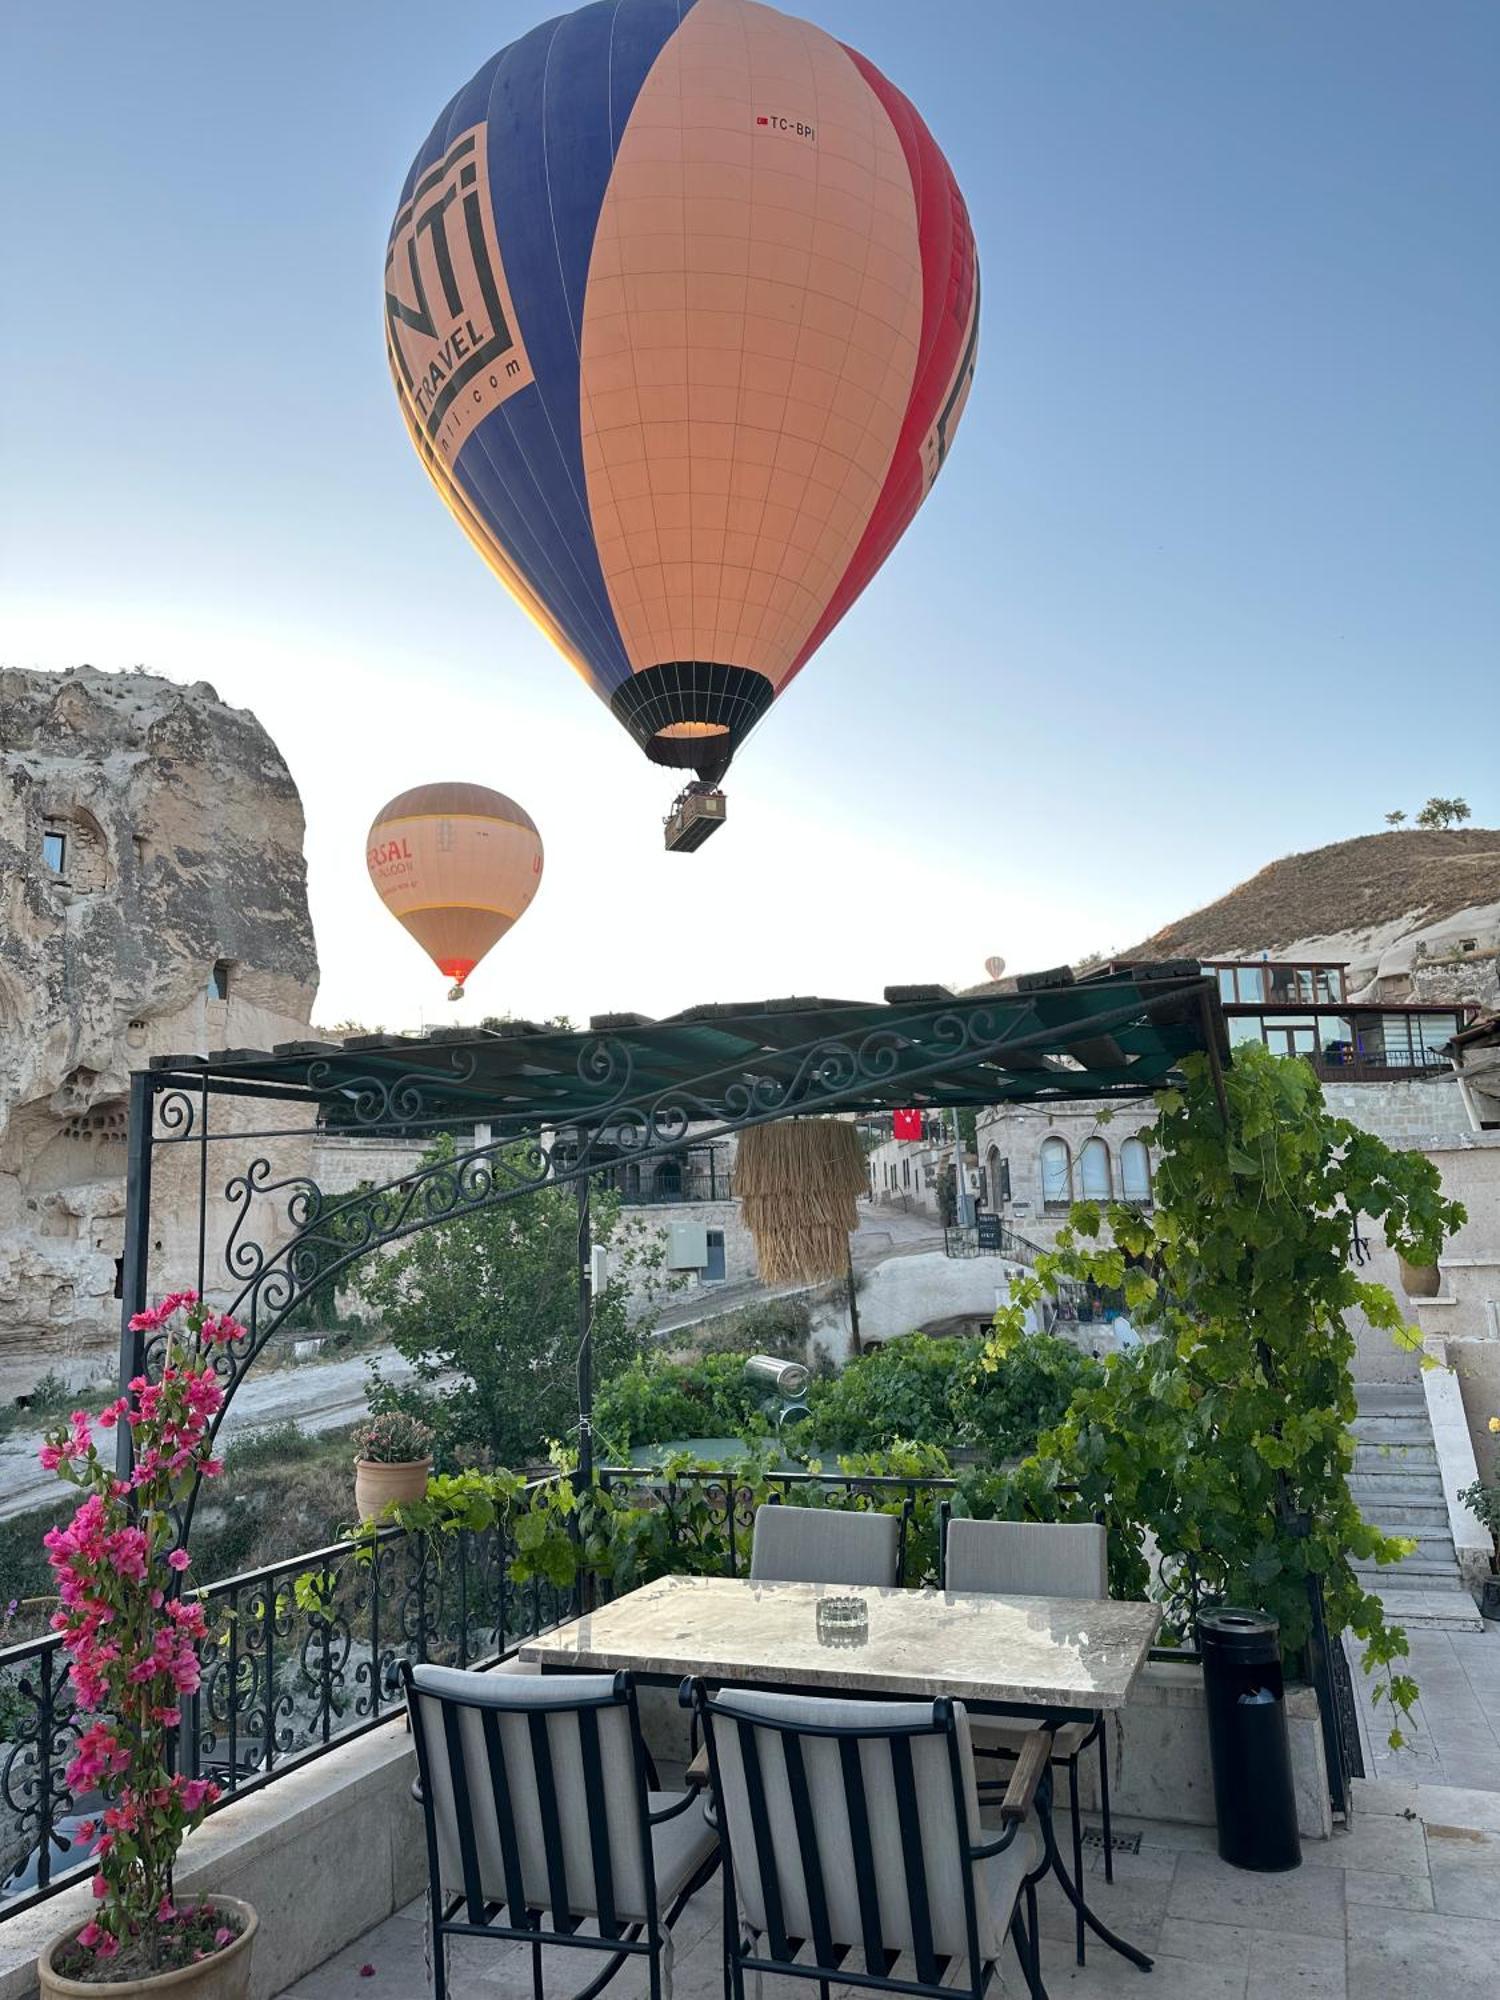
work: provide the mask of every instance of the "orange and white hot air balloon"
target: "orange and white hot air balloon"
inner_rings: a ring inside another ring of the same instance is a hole
[[[419,786],[396,797],[377,814],[367,838],[367,864],[371,881],[384,904],[453,984],[449,999],[462,998],[465,981],[492,947],[526,911],[541,881],[544,851],[537,828],[527,812],[509,797],[477,784],[450,782]]]

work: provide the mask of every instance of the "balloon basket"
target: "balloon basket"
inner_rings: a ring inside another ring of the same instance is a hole
[[[666,851],[671,852],[691,852],[703,844],[714,831],[725,823],[727,815],[727,799],[721,790],[706,784],[690,785],[678,798],[664,823]]]

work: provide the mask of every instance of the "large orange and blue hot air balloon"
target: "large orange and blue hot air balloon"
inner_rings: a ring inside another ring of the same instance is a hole
[[[914,107],[868,60],[818,28],[748,0],[602,0],[539,26],[491,59],[445,109],[411,167],[391,233],[385,275],[388,355],[409,432],[439,491],[494,571],[652,759],[718,783],[739,745],[870,581],[924,499],[948,451],[973,376],[979,277],[967,209],[946,161]]]

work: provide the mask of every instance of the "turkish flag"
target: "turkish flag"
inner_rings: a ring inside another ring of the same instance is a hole
[[[898,1141],[921,1141],[924,1136],[922,1114],[918,1109],[898,1109],[893,1112],[893,1138]]]

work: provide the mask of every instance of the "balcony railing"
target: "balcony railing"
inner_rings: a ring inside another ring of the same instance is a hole
[[[580,1593],[509,1577],[516,1545],[501,1528],[424,1536],[389,1527],[370,1540],[346,1541],[213,1584],[204,1593],[208,1629],[200,1650],[202,1683],[185,1708],[179,1751],[184,1770],[216,1780],[223,1804],[274,1782],[329,1749],[378,1726],[402,1709],[398,1667],[403,1660],[482,1668],[515,1651],[523,1641],[578,1613]],[[748,1479],[723,1468],[696,1467],[669,1474],[618,1465],[598,1472],[600,1487],[664,1515],[665,1534],[631,1538],[626,1589],[671,1572],[733,1576],[748,1575],[755,1510],[767,1502],[902,1513],[902,1581],[917,1586],[937,1583],[943,1516],[957,1488],[953,1478],[779,1472]],[[59,1640],[50,1634],[0,1650],[0,1914],[6,1918],[78,1880],[91,1866],[76,1840],[78,1818],[98,1811],[98,1800],[70,1801],[64,1776],[85,1721],[75,1705]],[[603,1577],[589,1587],[608,1596],[612,1581]]]
[[[391,1527],[369,1542],[346,1541],[213,1584],[204,1593],[208,1630],[199,1651],[202,1685],[185,1703],[179,1757],[188,1774],[213,1778],[226,1800],[256,1790],[332,1746],[384,1721],[401,1707],[399,1664],[404,1659],[470,1667],[493,1663],[524,1640],[574,1614],[573,1596],[534,1582],[518,1589],[507,1574],[515,1551],[498,1528],[430,1538]],[[76,1709],[59,1640],[49,1635],[0,1650],[0,1885],[0,1913],[6,1916],[73,1880],[88,1864],[73,1840],[80,1809],[71,1803],[64,1776],[87,1718]]]
[[[733,1200],[732,1173],[726,1169],[684,1175],[680,1182],[659,1182],[644,1176],[636,1184],[621,1170],[606,1171],[598,1176],[597,1184],[613,1190],[626,1206],[651,1206]]]

